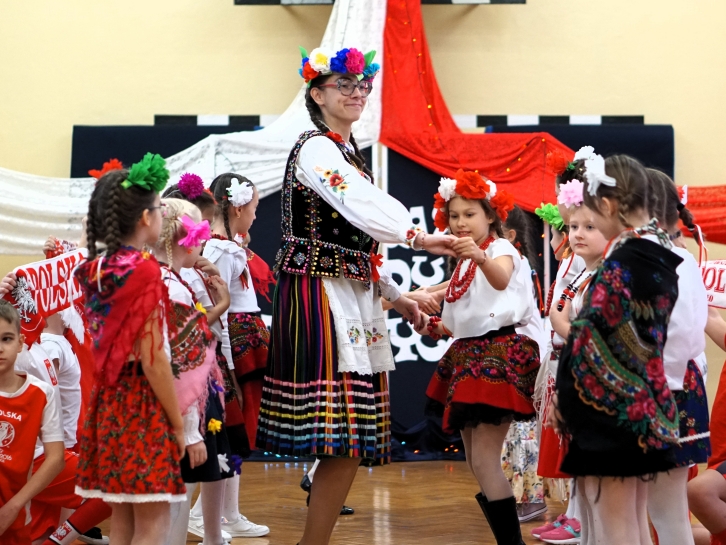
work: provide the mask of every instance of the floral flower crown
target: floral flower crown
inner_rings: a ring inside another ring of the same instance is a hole
[[[299,47],[302,58],[302,65],[298,72],[309,86],[312,80],[322,75],[329,75],[333,73],[352,74],[360,80],[364,79],[372,81],[380,69],[380,65],[372,62],[377,52],[372,50],[364,54],[356,48],[344,48],[335,53],[331,50],[322,47],[313,49],[309,55],[305,48]]]
[[[558,208],[554,204],[548,203],[542,203],[540,208],[535,208],[535,214],[541,219],[555,229],[562,232],[565,226],[564,221],[559,212]]]
[[[514,197],[505,191],[498,192],[496,185],[493,181],[485,179],[476,172],[466,172],[460,168],[456,173],[454,179],[448,178],[441,178],[438,192],[434,196],[435,201],[434,208],[437,212],[434,221],[435,225],[440,231],[444,231],[448,226],[447,214],[443,210],[446,204],[453,198],[457,196],[472,200],[486,199],[492,206],[502,221],[506,221],[508,214],[514,207]]]

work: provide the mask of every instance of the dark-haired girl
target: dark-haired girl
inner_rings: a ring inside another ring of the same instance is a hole
[[[96,381],[81,437],[76,492],[84,498],[101,498],[112,505],[111,535],[115,544],[154,545],[165,542],[170,522],[170,502],[183,502],[186,496],[179,463],[185,449],[183,423],[174,387],[164,318],[168,307],[168,296],[157,261],[142,248],[157,241],[163,223],[158,192],[166,185],[169,176],[163,158],[148,153],[136,168],[108,172],[97,182],[89,204],[87,234],[89,258],[75,273],[86,294],[85,310],[93,340],[93,350],[96,367]],[[105,243],[105,252],[98,256],[96,245],[100,241]]]
[[[436,225],[441,229],[447,226],[457,239],[452,246],[458,257],[458,262],[448,286],[441,318],[433,317],[418,332],[436,339],[446,334],[456,339],[439,363],[426,391],[430,399],[429,408],[442,416],[443,429],[448,432],[461,431],[468,465],[480,488],[476,498],[490,526],[498,545],[523,545],[515,497],[501,466],[502,447],[512,421],[533,420],[535,415],[532,397],[539,364],[539,350],[536,341],[517,332],[515,328],[526,325],[532,314],[532,285],[526,286],[520,274],[522,263],[519,251],[503,236],[502,223],[513,206],[513,198],[496,189],[496,185],[474,172],[464,172],[460,170],[453,179],[442,179],[436,197]]]
[[[397,311],[417,325],[420,319],[417,303],[401,296],[393,282],[379,272],[378,242],[401,243],[445,254],[451,238],[415,231],[410,213],[400,202],[378,189],[351,132],[353,123],[361,117],[379,65],[372,62],[375,52],[364,55],[352,47],[333,52],[320,48],[304,54],[301,74],[308,84],[306,103],[314,129],[301,135],[290,153],[282,190],[282,245],[276,263],[279,275],[273,302],[271,341],[256,446],[274,454],[317,457],[321,460],[316,471],[301,545],[326,545],[361,461],[383,463],[390,462],[390,412],[386,372],[395,368],[380,296],[390,300]]]
[[[205,244],[203,255],[218,268],[220,277],[229,285],[230,305],[227,311],[221,318],[225,328],[222,335],[222,353],[226,370],[226,400],[225,421],[234,453],[247,458],[255,439],[262,389],[262,377],[267,360],[269,333],[259,315],[260,310],[249,271],[246,251],[234,240],[238,235],[245,236],[254,221],[259,200],[257,189],[247,178],[236,174],[228,173],[216,177],[209,188],[218,204],[212,228],[212,239]],[[224,505],[222,515],[227,521],[221,528],[233,537],[260,537],[270,532],[267,526],[254,524],[240,514],[238,504],[240,475],[236,474],[226,482]]]
[[[557,392],[550,421],[571,436],[560,470],[576,477],[578,493],[583,492],[593,516],[583,527],[583,542],[651,545],[647,518],[647,478],[675,467],[674,449],[679,445],[678,411],[664,371],[663,356],[671,313],[679,295],[677,267],[683,260],[671,250],[670,238],[649,215],[648,200],[649,185],[645,169],[635,160],[626,156],[614,156],[605,160],[593,151],[585,161],[584,204],[593,211],[593,224],[609,241],[602,264],[594,274],[586,292],[581,312],[572,323],[560,360],[557,378]]]
[[[682,219],[685,226],[693,229],[693,220],[689,210],[681,203],[675,183],[664,172],[648,169],[651,194],[651,212],[669,234],[673,242],[672,251],[684,260],[678,267],[678,297],[668,324],[668,334],[663,356],[665,375],[678,407],[680,432],[679,447],[675,449],[677,467],[648,484],[648,511],[661,545],[693,545],[693,537],[688,516],[687,485],[689,466],[707,462],[710,451],[708,408],[704,379],[697,361],[705,361],[705,338],[704,331],[708,318],[707,296],[698,264],[685,246],[678,223]]]

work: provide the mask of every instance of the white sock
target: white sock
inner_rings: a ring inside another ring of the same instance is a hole
[[[191,511],[191,516],[197,518],[203,517],[202,502],[203,486],[198,496]],[[196,489],[196,485],[191,485],[192,486]],[[189,485],[187,485],[188,490],[190,485]]]
[[[52,541],[60,545],[69,545],[75,542],[75,541],[81,534],[68,522],[66,521],[58,527],[49,538]]]
[[[657,532],[660,545],[693,545],[694,541],[689,519],[687,493],[688,467],[683,467],[672,470],[667,473],[658,473],[654,481],[648,482],[647,501],[647,506],[651,521]]]
[[[230,522],[236,521],[240,517],[239,508],[239,497],[240,475],[235,474],[234,476],[228,479],[225,479],[225,487],[222,516]]]
[[[166,545],[186,545],[187,541],[187,536],[191,498],[196,487],[196,483],[190,483],[187,487],[186,500],[179,502],[174,502],[170,504],[171,512],[171,519],[170,530],[166,541]]]
[[[568,502],[568,506],[565,515],[568,519],[573,518],[577,518],[577,514],[576,499],[574,496],[575,492],[575,481],[570,479],[570,498]]]
[[[223,542],[221,531],[221,513],[226,486],[226,480],[202,483],[201,488],[204,493],[203,509],[204,531],[204,543],[211,545],[217,545]]]

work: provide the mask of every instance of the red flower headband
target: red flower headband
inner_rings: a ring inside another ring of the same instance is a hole
[[[115,170],[122,170],[124,167],[120,160],[113,158],[108,161],[104,163],[101,170],[89,170],[88,174],[98,180],[104,175],[109,172]]]
[[[444,211],[445,206],[453,197],[458,196],[471,200],[488,200],[502,221],[506,221],[509,212],[514,206],[514,196],[504,191],[497,191],[496,185],[493,181],[484,179],[478,172],[465,171],[460,168],[456,173],[454,179],[444,177],[440,181],[439,190],[435,195],[434,209],[437,211],[434,220],[434,224],[440,231],[444,231],[448,226],[448,220],[447,215]]]

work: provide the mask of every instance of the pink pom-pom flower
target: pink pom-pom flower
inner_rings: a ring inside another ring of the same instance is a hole
[[[573,206],[579,206],[583,201],[583,195],[584,183],[578,180],[574,179],[560,186],[560,192],[558,196],[558,203],[568,207]]]
[[[184,173],[181,177],[178,183],[178,188],[181,193],[190,200],[193,200],[201,196],[204,191],[204,184],[201,177],[192,173]]]
[[[179,241],[178,245],[188,248],[195,248],[211,238],[211,232],[209,223],[206,219],[199,223],[195,223],[192,219],[185,215],[181,217],[181,222],[187,232],[186,236]]]
[[[347,54],[345,64],[347,71],[352,74],[363,74],[365,67],[365,59],[363,54],[358,50],[354,48],[350,48]]]

